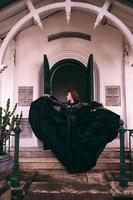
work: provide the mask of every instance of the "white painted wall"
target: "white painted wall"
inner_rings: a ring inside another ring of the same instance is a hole
[[[12,51],[10,45],[4,62],[9,64],[8,68],[2,75],[2,94],[1,99],[3,104],[6,98],[10,97],[13,103],[18,102],[18,86],[33,86],[34,89],[33,94],[33,98],[34,100],[40,96],[39,84],[40,80],[40,74],[42,69],[43,59],[43,55],[47,54],[51,66],[61,59],[68,58],[73,58],[77,59],[87,65],[88,58],[91,53],[94,53],[94,58],[99,70],[100,74],[100,100],[105,106],[105,85],[121,85],[121,106],[106,107],[119,114],[124,118],[124,101],[122,83],[122,68],[123,64],[122,51],[122,36],[119,30],[108,25],[100,25],[96,30],[92,30],[95,19],[88,15],[79,11],[73,11],[72,14],[70,24],[68,25],[65,18],[65,14],[63,11],[49,17],[43,21],[43,25],[44,31],[41,31],[38,26],[32,26],[25,30],[21,32],[17,35],[15,44],[16,52],[16,63],[14,67],[13,55],[9,60],[10,55]],[[48,35],[65,31],[77,31],[86,33],[91,34],[92,40],[91,42],[80,39],[74,38],[61,39],[50,42],[47,41]],[[132,96],[132,88],[133,79],[132,81],[133,68],[129,67],[126,71],[126,89],[127,109],[128,113],[127,120],[129,125],[133,128],[132,116],[133,118],[133,111],[130,106],[131,106]],[[30,139],[21,139],[21,146],[37,146],[37,140],[33,133],[33,137]],[[28,117],[29,107],[18,107],[18,112],[23,109],[23,117]],[[114,145],[118,145],[118,140],[115,140],[110,146]],[[8,90],[8,93],[4,92]],[[132,55],[129,56],[132,58]]]
[[[126,99],[127,105],[126,103],[127,107],[127,126],[129,129],[133,129],[133,102],[132,104],[133,96],[133,65],[132,67],[133,63],[133,50],[132,52],[129,46],[129,53],[126,59],[125,65],[125,69],[126,75],[125,73],[126,79]]]
[[[1,75],[1,86],[0,97],[0,101],[2,106],[5,106],[7,99],[10,98],[11,100],[11,106],[13,106],[14,100],[14,78],[15,62],[14,64],[15,60],[15,50],[16,52],[15,47],[16,49],[15,45],[15,41],[13,40],[11,41],[6,53],[5,58],[5,63],[8,67],[9,66]]]
[[[34,100],[38,98],[40,94],[39,93],[39,75],[43,57],[43,45],[41,37],[40,30],[38,27],[33,27],[19,34],[18,35],[16,39],[16,50],[17,48],[16,55],[16,61],[15,80],[15,88],[14,86],[15,94],[15,100],[17,103],[18,99],[18,87],[21,86],[33,86],[33,98]],[[22,146],[37,146],[37,142],[38,143],[36,138],[33,133],[33,138],[25,138],[21,139],[20,144]],[[23,110],[23,116],[24,118],[28,118],[29,108],[28,106],[19,107],[18,108],[19,111]]]

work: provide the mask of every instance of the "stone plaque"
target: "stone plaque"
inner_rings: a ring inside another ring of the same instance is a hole
[[[30,105],[33,100],[33,87],[31,86],[19,86],[18,89],[18,106],[30,106]]]
[[[106,102],[106,106],[120,106],[121,104],[121,97],[120,90],[120,86],[105,86],[105,90]]]
[[[20,128],[21,126],[21,130],[20,137],[23,138],[32,138],[32,130],[29,123],[27,118],[22,118]]]

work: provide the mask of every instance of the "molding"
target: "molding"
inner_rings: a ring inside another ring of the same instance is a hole
[[[107,11],[110,7],[112,3],[111,0],[106,0],[101,10],[98,15],[94,24],[94,30],[96,28],[103,19],[105,15],[105,11]]]
[[[88,51],[84,49],[83,50],[81,46],[77,46],[74,48],[69,49],[71,50],[63,50],[61,49],[57,51],[58,52],[54,53],[55,54],[48,57],[50,69],[55,65],[58,61],[66,59],[72,59],[80,61],[83,65],[87,66],[89,55]],[[94,98],[95,100],[100,102],[100,75],[98,67],[95,60],[94,61]]]
[[[71,0],[66,0],[66,9],[65,7],[66,15],[67,23],[69,24],[71,17],[71,2],[72,4]]]
[[[42,27],[41,19],[38,13],[37,13],[35,8],[31,0],[25,0],[27,6],[33,17],[35,21],[41,29],[42,31],[43,29],[43,25]]]
[[[48,42],[59,39],[66,38],[76,38],[83,39],[89,41],[91,41],[91,35],[85,33],[79,32],[74,32],[68,31],[70,32],[65,31],[67,32],[61,32],[54,34],[48,36]]]
[[[88,51],[79,46],[76,46],[74,49],[72,46],[70,50],[65,50],[59,49],[58,51],[54,52],[54,54],[48,57],[49,62],[50,66],[52,66],[59,61],[65,59],[69,59],[67,58],[78,60],[86,66],[87,66],[89,53],[88,52]]]

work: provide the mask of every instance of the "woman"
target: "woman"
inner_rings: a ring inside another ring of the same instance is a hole
[[[118,133],[119,124],[120,116],[113,112],[103,108],[102,104],[96,102],[92,102],[89,104],[81,101],[78,94],[76,90],[72,90],[67,93],[67,103],[60,102],[55,98],[51,96],[47,95],[38,99],[31,104],[29,115],[29,121],[32,128],[37,138],[41,140],[46,147],[50,149],[64,166],[68,172],[73,173],[84,172],[89,170],[96,165],[96,162],[99,156],[108,142],[110,142],[117,137]],[[59,109],[55,109],[57,105]]]
[[[76,103],[80,101],[79,95],[77,91],[75,90],[71,90],[73,91],[69,91],[67,94],[67,98],[66,96],[68,102],[72,104],[72,103]]]
[[[68,92],[66,96],[67,102],[63,103],[65,102],[59,102],[61,101],[57,100],[58,99],[48,94],[44,94],[44,97],[46,97],[50,98],[50,101],[54,104],[52,105],[57,105],[58,107],[58,105],[62,107],[69,105],[71,105],[81,102],[81,100],[80,100],[78,92],[76,90],[72,90]]]

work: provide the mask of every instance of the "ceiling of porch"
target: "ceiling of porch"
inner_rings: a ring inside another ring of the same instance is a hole
[[[29,13],[29,10],[24,0],[0,0],[0,37],[1,39],[5,37],[10,30],[17,22],[18,21],[28,13]],[[110,8],[109,11],[125,23],[131,31],[133,34],[133,1],[131,0],[113,0]],[[38,8],[42,6],[57,2],[64,2],[64,0],[32,0],[33,3],[35,8]],[[93,5],[99,6],[102,7],[105,2],[105,0],[72,0],[76,2],[81,2],[90,3]],[[53,14],[58,11],[50,11],[40,16],[42,20],[49,16]],[[28,22],[25,27],[22,28],[24,29],[34,24],[34,20]],[[110,24],[110,22],[104,18],[104,21],[102,21],[103,25],[108,24]],[[91,14],[95,19],[96,17],[96,15],[91,13],[87,13],[90,15]]]
[[[0,8],[2,8],[9,5],[10,4],[16,1],[19,1],[17,0],[1,0],[0,3]],[[117,0],[120,2],[127,5],[132,7],[133,5],[133,1],[131,0]]]

